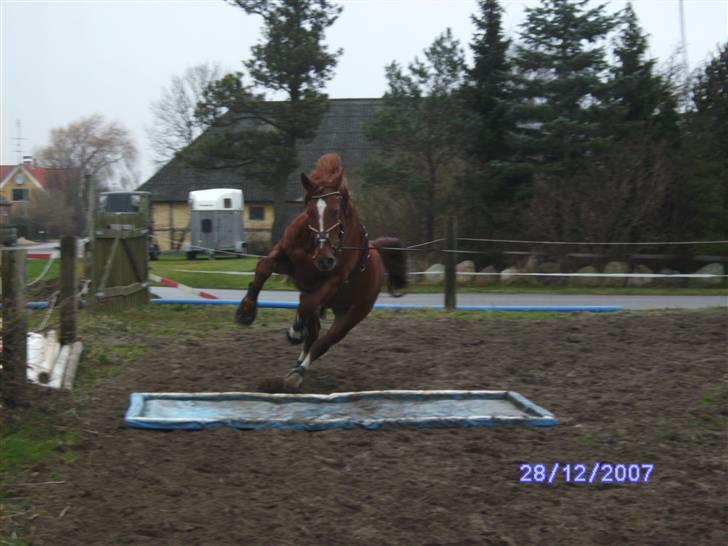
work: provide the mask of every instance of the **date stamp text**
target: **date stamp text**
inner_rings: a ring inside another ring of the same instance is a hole
[[[558,482],[571,483],[599,484],[612,483],[649,483],[653,474],[654,464],[640,463],[621,463],[617,464],[596,462],[584,464],[554,462],[545,464],[521,464],[519,481],[523,483],[537,483],[550,485]]]

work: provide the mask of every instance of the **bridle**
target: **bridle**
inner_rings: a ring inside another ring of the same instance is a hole
[[[346,213],[346,201],[344,201],[338,213],[337,222],[327,229],[323,229],[323,221],[321,224],[321,229],[317,229],[309,224],[306,225],[310,230],[316,234],[316,241],[321,248],[326,244],[330,245],[335,254],[339,253],[344,249],[348,249],[361,250],[360,257],[354,269],[350,275],[356,271],[363,272],[366,268],[369,255],[369,241],[368,234],[365,227],[361,225],[363,237],[363,243],[362,247],[343,246],[344,238],[344,225],[342,221],[342,213]],[[331,244],[329,233],[338,227],[339,229],[339,239],[338,243],[335,247]],[[324,194],[312,196],[311,199],[324,199],[330,196],[335,195],[342,199],[343,197],[340,191],[335,191]]]
[[[323,229],[323,221],[322,224],[322,229],[317,229],[309,224],[307,224],[307,227],[316,234],[316,242],[321,248],[325,244],[329,244],[336,253],[340,252],[343,243],[344,235],[344,226],[341,215],[343,210],[340,207],[338,215],[337,222],[327,229]],[[328,234],[337,227],[339,228],[339,240],[336,248],[332,245]],[[332,192],[320,195],[312,196],[311,200],[325,199],[327,197],[334,195],[338,196],[341,200],[342,194],[338,191]]]

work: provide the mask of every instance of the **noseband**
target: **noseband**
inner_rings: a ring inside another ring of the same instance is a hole
[[[308,223],[307,227],[316,234],[316,241],[319,246],[323,246],[325,243],[331,245],[335,253],[340,252],[344,236],[344,226],[341,217],[341,209],[339,209],[339,214],[337,220],[337,222],[327,229],[323,229],[323,219],[321,222],[321,229],[316,229]],[[328,234],[337,227],[339,228],[339,238],[338,245],[335,247],[332,245]],[[342,194],[337,191],[311,197],[312,200],[323,199],[330,196],[335,195],[341,198]]]

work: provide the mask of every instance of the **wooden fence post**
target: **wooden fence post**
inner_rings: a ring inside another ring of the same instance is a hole
[[[457,254],[454,252],[447,252],[445,259],[445,308],[453,311],[456,307],[456,270]],[[455,217],[449,217],[447,221],[445,239],[445,246],[447,250],[456,250],[456,221]]]
[[[86,224],[86,228],[88,240],[84,248],[83,257],[83,278],[88,279],[92,278],[92,270],[93,258],[92,254],[94,246],[93,244],[95,228],[96,198],[96,193],[95,180],[89,175],[85,175],[87,190],[87,207],[88,205]]]
[[[3,403],[8,407],[15,407],[25,399],[25,387],[27,379],[27,312],[25,308],[25,285],[23,272],[25,264],[26,250],[7,250],[2,252],[2,333],[3,349],[2,353],[3,369],[0,378],[0,393]]]
[[[76,339],[76,319],[78,303],[77,288],[76,262],[77,248],[77,239],[73,236],[64,236],[61,240],[61,275],[60,298],[60,341],[62,345],[71,345]]]

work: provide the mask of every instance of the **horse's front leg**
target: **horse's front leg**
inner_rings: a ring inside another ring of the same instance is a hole
[[[257,313],[257,302],[258,296],[264,284],[272,273],[285,274],[290,274],[290,264],[285,254],[281,249],[279,244],[276,244],[270,254],[266,257],[260,259],[256,266],[254,280],[250,283],[246,294],[239,304],[235,314],[235,318],[238,323],[245,326],[252,324],[256,317]]]
[[[314,316],[309,321],[302,329],[305,335],[304,345],[295,365],[289,373],[288,375],[296,374],[303,378],[306,370],[302,365],[306,360],[306,358],[310,351],[312,344],[318,339],[321,327],[319,316]],[[297,380],[293,379],[288,383],[291,388],[297,389],[300,384],[300,382],[294,385]]]
[[[331,282],[315,293],[307,293],[301,294],[299,306],[294,324],[287,333],[290,342],[292,334],[301,335],[304,341],[304,345],[295,365],[286,376],[285,383],[290,390],[297,390],[302,382],[307,368],[310,364],[309,354],[312,346],[318,339],[321,327],[320,320],[322,302],[331,295],[335,294],[339,286],[339,282]],[[300,333],[294,332],[297,324],[300,328]]]
[[[343,339],[347,333],[366,317],[371,309],[370,305],[352,306],[345,314],[337,316],[331,327],[323,336],[317,337],[305,355],[304,359],[294,368],[290,371],[286,378],[285,383],[289,389],[297,390],[302,382],[306,372],[312,363],[323,355],[334,345]]]

